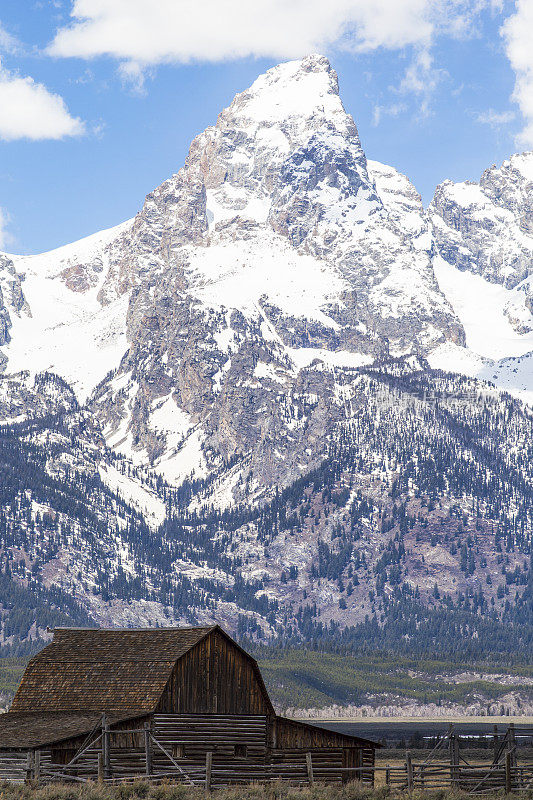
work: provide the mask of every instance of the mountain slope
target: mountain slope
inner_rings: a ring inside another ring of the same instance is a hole
[[[217,618],[242,635],[288,641],[314,640],[419,652],[461,653],[479,659],[487,646],[500,654],[511,648],[518,658],[530,651],[533,632],[531,552],[532,513],[531,470],[532,418],[519,402],[473,380],[431,371],[427,365],[397,361],[344,373],[335,389],[345,411],[317,467],[261,503],[250,499],[229,511],[211,508],[225,481],[243,468],[240,460],[228,461],[204,480],[186,481],[177,491],[102,449],[97,470],[94,447],[102,438],[86,413],[73,408],[1,429],[3,569],[6,576],[31,589],[51,590],[75,597],[77,612],[101,624],[197,622]],[[139,510],[122,499],[125,485],[133,498],[133,485],[165,503],[166,519],[159,527],[147,527]],[[123,485],[109,485],[105,475],[122,476]],[[318,362],[303,372],[321,374]],[[50,377],[41,380],[63,386]]]
[[[428,211],[436,255],[434,259],[435,272],[441,289],[447,297],[464,327],[467,345],[479,358],[461,358],[455,349],[443,347],[435,355],[431,363],[439,366],[455,368],[489,380],[529,402],[533,401],[533,382],[529,365],[533,350],[533,325],[530,271],[533,260],[533,152],[514,155],[499,167],[493,166],[484,172],[479,183],[446,181],[438,187]]]
[[[531,645],[531,412],[527,406],[481,379],[496,380],[516,394],[531,390],[528,289],[531,188],[528,153],[485,173],[479,185],[442,184],[427,214],[410,180],[390,167],[365,158],[354,121],[343,108],[334,71],[325,57],[313,56],[271,69],[220,113],[216,124],[194,138],[184,167],[147,196],[134,220],[40,257],[0,257],[0,348],[4,377],[0,379],[0,413],[6,493],[2,521],[4,574],[25,590],[59,591],[76,600],[72,612],[102,624],[201,622],[216,618],[241,634],[266,639],[338,641],[429,650],[444,637],[450,648],[478,656],[482,646],[525,653]]]

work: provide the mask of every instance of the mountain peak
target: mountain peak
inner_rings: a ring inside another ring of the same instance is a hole
[[[298,60],[286,62],[270,69],[256,79],[249,89],[237,95],[228,109],[229,115],[266,124],[279,124],[295,117],[302,117],[306,118],[318,116],[335,117],[339,115],[347,116],[340,99],[337,74],[326,57],[314,54]]]
[[[313,89],[321,94],[339,94],[338,78],[336,73],[327,57],[319,54],[313,54],[300,59],[283,62],[271,68],[257,78],[248,91],[253,93],[274,87],[281,92],[288,87],[295,84],[302,88]]]

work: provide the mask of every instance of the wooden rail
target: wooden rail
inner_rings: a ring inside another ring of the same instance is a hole
[[[431,791],[454,788],[473,795],[481,795],[501,790],[507,793],[533,792],[533,763],[515,764],[508,752],[503,763],[486,765],[452,764],[441,761],[415,763],[408,753],[403,765],[343,767],[342,762],[313,751],[287,753],[287,758],[258,763],[218,761],[211,750],[206,754],[204,764],[189,765],[185,771],[164,748],[166,767],[162,762],[155,768],[151,760],[150,775],[131,768],[124,762],[114,763],[110,752],[113,776],[101,776],[106,783],[115,784],[141,779],[156,783],[170,780],[204,788],[208,791],[226,786],[256,782],[268,783],[279,779],[300,785],[312,785],[316,783],[342,783],[344,778],[374,781],[375,775],[384,774],[386,786],[412,793],[420,789]],[[8,759],[13,765],[13,779],[20,778],[21,773],[31,768],[39,772],[32,779],[43,783],[72,781],[82,783],[94,778],[95,773],[90,764],[83,764],[81,753],[68,765],[51,764],[45,753],[36,750],[31,759],[21,757]],[[97,768],[103,761],[101,748],[92,752]],[[146,768],[145,751],[139,750],[138,764]],[[85,757],[91,754],[90,744],[82,750]],[[150,734],[151,747],[159,745]]]
[[[478,765],[435,763],[414,763],[407,757],[405,765],[378,767],[374,768],[374,774],[384,771],[386,784],[392,788],[405,789],[411,792],[416,789],[428,789],[432,790],[454,788],[472,794],[484,794],[503,789],[507,793],[533,790],[533,763],[514,765],[508,753],[504,764]]]
[[[139,728],[110,729],[105,716],[86,738],[68,763],[58,764],[51,748],[26,752],[0,753],[0,771],[2,778],[16,782],[27,780],[44,783],[59,781],[85,782],[96,779],[108,783],[123,783],[141,778],[153,782],[168,780],[205,788],[206,792],[232,784],[265,783],[280,780],[303,786],[324,783],[337,784],[354,779],[373,785],[376,775],[383,773],[387,787],[404,791],[452,789],[476,795],[502,790],[508,793],[533,792],[533,762],[519,764],[516,737],[520,733],[511,726],[503,737],[494,732],[493,761],[489,764],[470,764],[460,750],[460,740],[452,726],[437,742],[424,761],[414,761],[411,753],[406,753],[404,764],[375,766],[372,753],[361,751],[358,766],[346,766],[346,754],[342,746],[294,748],[290,749],[267,746],[266,718],[258,716],[240,718],[175,715],[155,715],[152,721]]]

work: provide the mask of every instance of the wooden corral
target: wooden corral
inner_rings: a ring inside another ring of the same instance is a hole
[[[513,792],[530,792],[533,788],[533,763],[518,759],[517,737],[530,738],[532,733],[531,729],[519,729],[512,722],[503,736],[499,734],[496,726],[493,739],[494,749],[491,759],[470,756],[470,761],[461,750],[461,744],[463,737],[455,732],[453,724],[449,728],[447,732],[439,737],[436,744],[423,761],[414,761],[411,754],[407,752],[404,764],[387,765],[376,770],[385,772],[385,784],[394,790],[407,791],[410,797],[415,790],[459,791],[473,795],[485,795],[503,791],[507,795]]]
[[[218,626],[201,628],[124,630],[56,629],[52,643],[29,662],[9,713],[0,716],[0,780],[92,780],[120,781],[142,776],[151,780],[172,779],[213,788],[230,784],[285,779],[296,783],[337,782],[358,778],[372,784],[376,743],[276,716],[256,662]]]

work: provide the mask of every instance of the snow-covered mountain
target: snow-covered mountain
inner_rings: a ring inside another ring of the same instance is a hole
[[[77,522],[72,503],[52,510],[60,530],[53,562],[27,536],[9,543],[43,584],[76,595],[84,612],[99,621],[182,620],[185,606],[195,620],[220,615],[232,626],[253,624],[272,635],[279,608],[286,624],[300,630],[311,624],[304,607],[340,626],[359,623],[404,584],[425,603],[436,601],[435,581],[455,600],[479,589],[479,575],[462,551],[461,536],[499,535],[514,518],[516,557],[506,559],[509,574],[524,576],[523,558],[531,546],[529,472],[517,473],[516,461],[528,462],[530,411],[482,380],[489,380],[526,399],[533,398],[531,298],[529,280],[533,242],[533,152],[486,171],[479,184],[442,184],[427,213],[412,183],[393,168],[365,158],[354,121],[341,105],[336,74],[325,57],[312,56],[272,68],[223,110],[216,123],[193,140],[184,168],[148,195],[134,220],[41,256],[0,256],[0,409],[10,445],[42,453],[44,472],[56,469],[47,452],[51,446],[71,468],[63,480],[86,487],[76,501],[84,507],[87,485],[95,486],[99,522],[118,513],[120,533],[79,548],[91,525]],[[514,497],[504,512],[485,483],[488,474]],[[491,439],[506,413],[516,418],[495,450]],[[478,551],[488,575],[498,562],[490,545]],[[507,600],[495,582],[489,593],[500,616]],[[6,525],[20,525],[21,507],[16,500]],[[464,374],[470,378],[444,377],[440,369]],[[25,525],[40,526],[30,509]],[[140,534],[145,554],[131,543]],[[354,580],[354,563],[366,574]],[[520,596],[527,581],[515,580]],[[137,605],[124,608],[133,592]],[[452,473],[464,465],[458,484]]]
[[[446,346],[440,349],[432,360],[434,364],[487,379],[529,402],[533,402],[533,374],[531,368],[533,353],[533,298],[531,285],[533,266],[533,151],[513,156],[500,167],[493,166],[484,172],[478,184],[470,182],[454,183],[447,181],[438,187],[429,209],[435,251],[434,268],[439,285],[464,327],[467,349],[480,358],[474,358]]]
[[[113,245],[123,232],[132,229],[130,222],[50,252],[35,256],[4,256],[0,263],[0,286],[3,290],[0,298],[6,323],[2,351],[5,368],[9,374],[27,369],[33,373],[49,369],[60,375],[72,385],[79,399],[83,402],[95,386],[109,370],[114,369],[127,348],[126,321],[128,298],[125,294],[113,305],[102,302],[100,293],[107,280]]]
[[[365,159],[353,119],[343,109],[335,73],[326,58],[315,56],[271,69],[221,113],[216,125],[194,139],[184,168],[149,195],[134,221],[42,256],[10,259],[22,283],[25,305],[11,312],[10,342],[3,347],[8,372],[22,369],[55,371],[72,384],[83,402],[110,370],[115,372],[99,389],[92,406],[105,424],[108,443],[138,461],[156,461],[162,473],[176,482],[193,467],[202,472],[201,441],[215,436],[217,449],[231,453],[235,446],[212,421],[228,411],[229,396],[240,381],[246,389],[292,385],[302,370],[316,358],[329,368],[365,364],[385,355],[427,354],[440,345],[465,343],[462,327],[436,282],[431,262],[431,236],[420,198],[408,180],[391,168]]]

